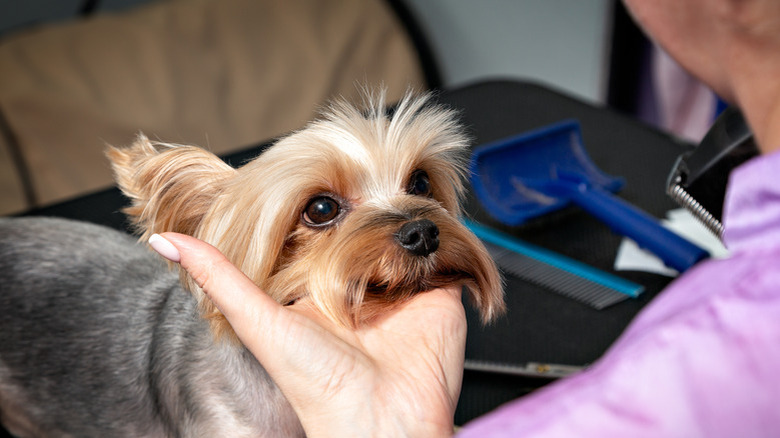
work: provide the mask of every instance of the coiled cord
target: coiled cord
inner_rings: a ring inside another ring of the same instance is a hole
[[[667,191],[668,195],[678,203],[689,211],[703,224],[721,240],[724,229],[722,223],[716,218],[702,205],[696,200],[679,184],[674,184],[669,186]]]

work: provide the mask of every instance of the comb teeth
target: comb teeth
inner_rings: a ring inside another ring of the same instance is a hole
[[[508,235],[469,221],[464,221],[467,227],[482,240],[491,256],[499,267],[507,273],[600,310],[625,300],[630,297],[636,297],[643,292],[644,287],[551,251],[527,243]]]
[[[505,272],[529,282],[553,291],[599,310],[628,299],[630,296],[603,285],[589,280],[535,259],[483,241],[491,256],[499,267]]]

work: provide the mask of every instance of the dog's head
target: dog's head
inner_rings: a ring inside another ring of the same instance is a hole
[[[459,221],[467,142],[453,112],[430,103],[427,96],[404,98],[391,114],[386,113],[384,98],[380,93],[361,110],[343,102],[334,102],[319,120],[277,142],[270,149],[238,169],[231,168],[214,155],[199,148],[152,143],[141,135],[132,147],[108,151],[121,189],[134,201],[127,211],[145,238],[154,233],[173,231],[192,235],[212,244],[273,298],[286,305],[307,296],[324,314],[345,325],[356,325],[376,317],[390,307],[422,291],[452,283],[465,284],[484,321],[489,321],[504,310],[501,280],[497,270],[482,244]],[[190,278],[182,276],[185,284],[197,297],[216,331],[228,329],[226,322]]]

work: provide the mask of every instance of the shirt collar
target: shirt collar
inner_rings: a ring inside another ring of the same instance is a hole
[[[730,176],[724,207],[724,243],[732,253],[755,249],[780,247],[780,151],[754,158],[735,169]]]

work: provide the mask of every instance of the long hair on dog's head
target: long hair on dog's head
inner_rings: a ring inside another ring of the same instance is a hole
[[[499,273],[481,243],[460,222],[459,202],[464,190],[464,156],[468,143],[453,111],[431,104],[429,95],[404,97],[391,113],[387,113],[383,92],[366,96],[365,108],[357,108],[341,100],[330,105],[319,120],[282,139],[255,159],[235,170],[214,155],[195,147],[153,143],[141,135],[132,147],[108,150],[120,188],[133,202],[127,211],[145,239],[152,233],[174,231],[195,236],[217,247],[225,256],[278,302],[287,304],[303,298],[309,298],[325,315],[343,324],[353,326],[375,318],[390,307],[419,292],[456,282],[466,285],[485,322],[503,312],[503,294]],[[184,272],[181,279],[199,300],[203,312],[217,333],[230,331],[224,318]]]

